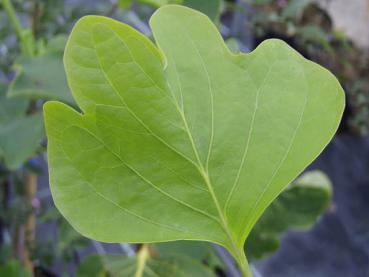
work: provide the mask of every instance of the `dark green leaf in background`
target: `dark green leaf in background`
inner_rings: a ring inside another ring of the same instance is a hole
[[[219,19],[220,14],[221,10],[221,4],[222,4],[221,0],[183,0],[182,4],[185,6],[192,8],[201,12],[207,15],[212,21],[217,22]]]
[[[40,112],[35,114],[23,117],[15,120],[5,126],[0,128],[0,156],[2,156],[7,166],[11,169],[15,169],[28,159],[34,155],[36,150],[40,147],[40,143],[44,133],[42,114]]]
[[[11,98],[7,98],[5,95],[5,85],[0,85],[0,159],[4,161],[6,166],[11,169],[15,169],[32,156],[33,156],[35,152],[40,146],[41,139],[44,134],[42,114],[38,113],[28,116],[26,113],[29,101],[25,99]]]
[[[16,75],[9,87],[7,94],[10,97],[19,97],[19,96],[31,99],[40,99],[59,100],[71,104],[75,104],[69,90],[66,79],[62,61],[63,52],[65,44],[65,37],[59,36],[50,41],[44,53],[35,57],[21,57],[15,65],[16,71]]]
[[[157,8],[161,7],[165,5],[172,4],[181,4],[183,0],[139,0],[137,1],[144,4],[148,4],[153,6]]]
[[[215,277],[214,273],[208,268],[195,259],[186,256],[175,254],[153,258],[149,257],[141,264],[139,260],[139,255],[136,257],[128,257],[120,255],[92,255],[87,257],[80,265],[77,271],[77,277],[131,277],[135,276],[140,277],[182,277],[186,276],[197,277]],[[139,274],[139,266],[143,266],[142,274]]]
[[[27,109],[29,102],[25,99],[10,99],[6,97],[6,90],[7,88],[6,84],[0,83],[0,128],[1,128],[14,120],[18,119],[24,116],[25,113]]]
[[[217,255],[214,249],[210,244],[206,242],[196,241],[177,241],[173,242],[160,243],[155,244],[155,249],[161,254],[167,255],[180,253],[181,254],[203,262],[213,269],[218,268],[224,268],[224,265]]]
[[[31,277],[31,276],[19,262],[15,260],[10,260],[4,265],[0,265],[0,276],[3,277]]]
[[[281,234],[290,229],[305,230],[312,226],[320,215],[329,205],[331,198],[331,184],[327,176],[323,173],[319,171],[312,171],[304,174],[292,183],[266,210],[254,227],[247,240],[245,246],[246,254],[253,259],[260,259],[265,255],[275,251],[278,247]]]

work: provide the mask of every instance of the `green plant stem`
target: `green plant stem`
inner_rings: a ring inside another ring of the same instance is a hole
[[[146,264],[147,261],[150,255],[149,254],[149,247],[147,244],[143,244],[137,255],[137,268],[135,273],[135,277],[142,277],[143,275]]]
[[[231,244],[231,248],[232,247],[229,251],[230,251],[234,258],[243,277],[253,277],[253,275],[250,269],[243,247],[238,248],[234,241],[232,237],[230,238],[232,246]]]
[[[240,271],[243,277],[253,277],[253,275],[250,269],[247,259],[243,250],[244,249],[242,249],[237,256],[238,257],[236,260],[237,263]]]
[[[248,262],[244,252],[243,245],[239,247],[229,229],[228,223],[226,219],[220,206],[217,198],[210,182],[209,174],[205,171],[201,164],[200,167],[200,172],[207,186],[211,196],[213,199],[219,215],[220,219],[220,223],[228,238],[229,242],[229,250],[236,261],[240,271],[241,271],[243,277],[251,277],[253,276],[249,268]]]
[[[17,17],[13,6],[10,0],[2,0],[3,7],[12,25],[15,30],[18,37],[21,37],[23,29],[20,22]]]
[[[34,52],[34,47],[33,43],[34,39],[30,30],[23,28],[17,16],[13,5],[10,0],[2,0],[2,4],[11,24],[12,25],[19,40],[23,54],[27,56],[33,56]]]
[[[28,216],[24,225],[24,245],[23,262],[26,268],[29,273],[34,274],[34,265],[32,259],[30,250],[34,244],[35,236],[36,220],[35,213],[32,211]],[[29,173],[25,177],[25,195],[30,206],[31,206],[32,201],[36,194],[37,188],[37,175]]]

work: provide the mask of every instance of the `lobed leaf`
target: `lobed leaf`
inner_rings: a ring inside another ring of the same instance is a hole
[[[82,115],[63,103],[49,102],[44,107],[47,133],[49,141],[48,150],[51,190],[57,207],[72,225],[85,236],[108,242],[155,242],[177,240],[201,240],[214,242],[224,246],[239,260],[243,254],[243,245],[254,224],[268,205],[326,146],[336,131],[344,108],[344,93],[335,77],[325,69],[307,60],[281,40],[266,40],[250,54],[232,54],[214,25],[205,15],[185,7],[169,5],[161,8],[152,16],[150,23],[156,41],[156,45],[143,35],[127,25],[105,17],[87,16],[78,21],[71,34],[66,47],[64,59],[68,82]]]

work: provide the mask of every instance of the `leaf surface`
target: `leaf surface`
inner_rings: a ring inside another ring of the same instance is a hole
[[[321,67],[305,59],[281,40],[267,40],[251,53],[234,55],[229,51],[215,26],[205,15],[185,7],[169,5],[159,9],[152,17],[150,23],[157,45],[129,26],[107,18],[95,16],[83,17],[75,26],[67,43],[64,62],[70,87],[83,115],[62,103],[50,102],[45,105],[46,128],[49,141],[48,151],[51,189],[57,207],[76,229],[86,236],[106,242],[155,242],[185,239],[211,241],[227,247],[234,256],[243,255],[243,244],[252,227],[268,205],[325,147],[337,129],[344,106],[344,93],[333,75]]]

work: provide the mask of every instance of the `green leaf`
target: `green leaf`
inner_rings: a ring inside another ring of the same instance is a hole
[[[110,260],[118,258],[122,258],[120,256],[105,256],[105,257],[97,255],[91,255],[87,257],[86,257],[78,267],[76,273],[76,277],[104,277],[108,275],[107,269],[104,266],[103,259]],[[122,259],[122,264],[126,262]]]
[[[212,21],[216,22],[219,20],[221,9],[221,0],[183,0],[183,5],[192,8],[201,12],[207,15]]]
[[[130,7],[132,3],[132,0],[118,0],[119,7],[122,9],[126,9]]]
[[[175,241],[173,242],[168,242],[155,244],[155,249],[162,255],[167,255],[180,253],[181,254],[203,262],[212,268],[224,268],[224,264],[222,262],[218,257],[213,247],[209,243],[196,241]]]
[[[344,108],[344,93],[335,77],[317,64],[307,60],[279,39],[266,41],[250,54],[231,54],[213,23],[204,15],[186,7],[171,5],[159,9],[152,17],[150,23],[157,47],[146,37],[127,25],[104,17],[88,16],[78,21],[69,38],[64,56],[68,82],[83,115],[62,103],[50,102],[44,106],[47,132],[49,140],[48,152],[51,189],[56,206],[72,225],[85,236],[108,242],[156,242],[186,239],[210,241],[226,247],[240,263],[244,260],[243,245],[254,224],[268,205],[326,146],[336,131]]]
[[[284,9],[283,9],[282,13],[282,17],[289,18],[293,18],[299,15],[304,9],[307,5],[311,3],[311,0],[291,0],[291,2],[290,0]]]
[[[4,160],[6,166],[10,169],[15,169],[28,159],[35,153],[36,149],[40,147],[40,141],[44,133],[43,130],[43,123],[42,114],[38,113],[28,117],[26,114],[29,102],[25,99],[14,99],[5,97],[5,86],[0,84],[0,160]]]
[[[59,36],[50,42],[45,53],[39,56],[33,57],[24,57],[20,58],[15,66],[16,72],[16,76],[12,81],[7,93],[9,97],[19,96],[34,99],[41,99],[58,100],[72,104],[74,104],[74,102],[68,88],[62,62],[63,50],[65,43],[65,39]]]
[[[171,254],[173,255],[162,256],[156,259],[149,259],[144,270],[144,276],[149,276],[176,277],[182,276],[205,277],[215,277],[215,275],[209,268],[202,264],[198,261],[194,259],[189,257],[176,254]]]
[[[227,46],[230,50],[232,52],[236,54],[240,52],[241,52],[239,46],[239,44],[236,38],[230,38],[225,41],[225,42]]]
[[[51,39],[47,44],[47,46],[45,52],[47,54],[54,54],[58,55],[63,54],[65,46],[67,42],[68,37],[65,35],[57,35]]]
[[[305,25],[297,29],[298,34],[302,39],[304,43],[314,42],[318,43],[325,48],[323,49],[327,51],[332,51],[332,50],[329,39],[329,35],[326,34],[324,30],[320,26],[312,24],[308,24],[310,25]]]
[[[35,114],[17,119],[6,125],[0,128],[0,156],[4,159],[5,163],[9,169],[15,169],[34,155],[36,150],[40,147],[40,143],[44,133],[42,115],[40,112]]]
[[[5,125],[12,121],[21,117],[24,115],[27,109],[28,105],[28,101],[24,99],[11,99],[7,98],[5,94],[6,92],[6,88],[7,88],[5,84],[0,83],[0,128]]]
[[[256,224],[253,229],[245,244],[246,254],[253,259],[259,259],[272,252],[278,248],[281,234],[286,231],[292,229],[305,230],[311,227],[316,221],[321,214],[329,205],[331,198],[331,185],[330,181],[326,175],[319,171],[312,171],[304,174],[295,181],[270,205]]]
[[[146,257],[143,263],[140,263],[140,255],[134,257],[128,257],[120,255],[90,255],[81,263],[77,270],[77,277],[129,277],[133,276],[152,277],[158,276],[163,277],[191,276],[196,277],[215,277],[215,275],[204,265],[194,259],[181,255],[177,255],[173,254],[154,258]],[[140,266],[143,266],[143,270],[141,275],[138,274]]]
[[[12,260],[7,263],[8,264],[2,265],[0,265],[0,276],[9,277],[31,277],[31,276],[19,262],[15,260]]]
[[[138,2],[145,4],[147,4],[157,8],[161,7],[165,5],[172,4],[178,4],[182,3],[183,0],[138,0]]]

